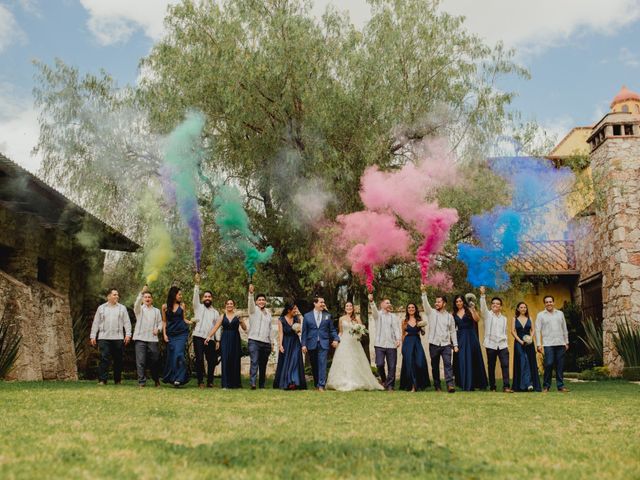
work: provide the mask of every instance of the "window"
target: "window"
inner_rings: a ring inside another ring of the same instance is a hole
[[[633,125],[625,124],[624,127],[624,134],[627,135],[633,135]]]
[[[635,108],[636,113],[640,113],[640,104],[637,104],[636,103]]]
[[[602,285],[602,278],[597,278],[593,280],[581,285],[582,307],[583,319],[589,318],[589,317],[593,319],[596,325],[602,324],[603,316]]]
[[[613,135],[616,136],[620,136],[621,134],[621,125],[613,125]]]
[[[628,113],[629,112],[629,108],[626,104],[622,106],[621,111],[625,113]]]
[[[47,259],[38,258],[38,265],[37,280],[40,282],[49,286],[53,286],[53,275],[54,273],[53,262]]]
[[[3,270],[8,273],[12,273],[12,264],[15,254],[15,250],[12,248],[5,245],[0,244],[0,270]]]

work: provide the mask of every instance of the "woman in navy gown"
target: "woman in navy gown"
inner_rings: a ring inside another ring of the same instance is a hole
[[[533,341],[534,335],[534,328],[528,310],[528,305],[524,302],[520,302],[516,308],[515,315],[512,326],[512,333],[514,337],[514,360],[513,383],[512,387],[514,391],[541,391],[541,388],[537,366],[535,349]]]
[[[421,336],[425,334],[424,328],[420,325],[421,319],[417,306],[413,303],[409,303],[406,308],[405,318],[402,324],[402,361],[400,383],[400,389],[414,392],[424,390],[430,385],[426,356],[421,341]]]
[[[279,353],[273,387],[288,390],[298,390],[307,388],[300,340],[299,336],[301,324],[299,316],[299,310],[295,304],[286,304],[281,315],[278,322]]]
[[[174,385],[176,387],[186,384],[189,380],[189,376],[185,354],[189,333],[189,326],[192,322],[185,320],[185,306],[182,302],[182,294],[180,289],[173,285],[168,292],[167,303],[162,306],[163,334],[166,344],[166,361],[163,376],[163,382]]]
[[[235,314],[235,302],[230,299],[225,302],[225,310],[223,316],[217,322],[205,341],[206,345],[219,328],[223,328],[220,342],[221,360],[221,385],[223,389],[228,389],[241,388],[241,358],[242,354],[241,345],[241,340],[239,330],[240,326],[245,332],[247,329],[246,323]]]
[[[474,308],[470,308],[463,296],[457,295],[454,299],[454,313],[453,315],[457,330],[457,336],[459,352],[454,354],[454,369],[456,385],[464,391],[472,391],[476,389],[486,389],[488,383],[479,340],[475,329],[475,325],[480,318]]]

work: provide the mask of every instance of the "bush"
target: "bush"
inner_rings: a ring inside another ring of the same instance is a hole
[[[631,323],[625,318],[624,320],[619,320],[617,323],[617,334],[614,334],[612,339],[616,349],[622,358],[626,367],[640,367],[640,328],[639,328]]]
[[[597,325],[592,317],[588,317],[582,320],[582,324],[585,332],[584,336],[577,336],[584,344],[591,356],[593,356],[597,366],[603,365],[603,333],[601,324]]]
[[[610,379],[608,367],[594,367],[594,368],[580,372],[578,375],[578,379],[582,380],[593,381],[608,380]]]

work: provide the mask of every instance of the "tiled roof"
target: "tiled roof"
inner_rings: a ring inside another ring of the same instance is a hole
[[[36,215],[49,225],[54,225],[74,235],[82,228],[83,221],[87,221],[94,226],[101,235],[99,247],[105,249],[133,252],[139,249],[140,245],[73,202],[55,189],[19,165],[0,153],[0,204],[18,213],[26,213]]]
[[[509,263],[517,271],[524,274],[536,275],[553,274],[557,275],[568,274],[577,274],[574,241],[554,240],[552,241],[530,241],[522,242],[520,254]]]

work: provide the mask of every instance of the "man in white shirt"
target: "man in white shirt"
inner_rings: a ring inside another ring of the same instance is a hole
[[[544,369],[543,392],[547,393],[551,386],[553,368],[556,372],[556,382],[558,391],[565,393],[570,392],[564,385],[563,379],[564,359],[565,353],[569,348],[569,343],[568,332],[565,318],[562,311],[555,309],[553,296],[548,295],[544,297],[545,310],[539,312],[536,319],[535,330],[537,349],[541,354],[544,350]]]
[[[162,319],[160,309],[153,307],[153,296],[146,285],[136,297],[133,308],[136,319],[133,336],[134,343],[138,383],[140,387],[144,387],[146,383],[145,371],[148,362],[150,369],[152,378],[157,388],[160,384],[159,379],[160,369],[159,360],[160,356],[158,344],[158,334],[162,327]]]
[[[392,311],[392,305],[389,299],[386,298],[381,301],[379,311],[375,303],[373,295],[369,293],[368,297],[375,322],[375,340],[374,345],[376,366],[382,384],[385,389],[389,391],[393,391],[395,387],[396,372],[397,366],[397,350],[401,343],[402,338],[401,333],[400,321]],[[387,368],[385,373],[385,360]]]
[[[124,347],[131,341],[131,322],[126,307],[118,303],[119,293],[117,289],[112,288],[108,290],[107,302],[99,306],[95,314],[90,334],[90,341],[93,346],[98,345],[100,353],[99,376],[99,385],[107,385],[109,365],[113,359],[114,379],[115,384],[121,384],[121,377]]]
[[[199,290],[200,276],[196,273],[192,304],[194,313],[194,318],[195,326],[192,335],[192,341],[194,349],[196,373],[199,388],[204,388],[204,363],[206,357],[207,367],[207,388],[213,388],[214,376],[214,369],[218,362],[218,353],[220,345],[221,329],[218,329],[215,335],[215,342],[205,342],[209,333],[214,327],[219,318],[219,312],[212,306],[213,296],[212,292],[208,290],[204,291],[201,304]]]
[[[271,326],[272,320],[271,312],[266,307],[267,300],[265,294],[258,294],[254,300],[254,287],[251,283],[249,286],[248,303],[249,324],[248,335],[248,348],[250,359],[250,383],[251,389],[256,389],[256,377],[258,380],[258,385],[261,389],[265,387],[267,363],[272,350]]]
[[[509,354],[507,336],[507,318],[501,313],[502,305],[502,299],[499,297],[493,297],[491,301],[491,311],[487,306],[485,292],[485,287],[481,285],[480,290],[481,297],[480,298],[481,315],[484,321],[484,345],[486,350],[490,389],[492,391],[496,391],[496,380],[495,376],[496,360],[499,359],[501,367],[503,383],[503,390],[506,394],[514,392],[510,387],[509,364]]]
[[[444,365],[445,381],[447,385],[447,389],[449,393],[455,393],[455,384],[453,376],[452,359],[452,352],[458,352],[457,334],[454,320],[452,314],[446,311],[446,306],[447,300],[445,296],[437,296],[434,304],[435,310],[430,306],[426,292],[426,285],[421,285],[422,296],[421,296],[423,307],[428,325],[428,329],[429,351],[435,390],[441,392],[440,371],[440,359],[442,359]]]

